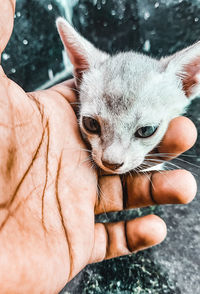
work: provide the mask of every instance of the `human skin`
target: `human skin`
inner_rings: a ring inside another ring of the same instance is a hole
[[[127,191],[126,201],[123,201],[123,191],[121,182],[118,176],[98,176],[87,159],[88,154],[80,135],[74,110],[70,103],[77,101],[73,89],[73,80],[67,81],[48,90],[26,93],[16,84],[8,79],[1,68],[0,73],[0,135],[1,145],[0,152],[1,164],[0,183],[1,187],[0,206],[0,282],[1,294],[8,293],[58,293],[70,279],[88,264],[138,251],[160,243],[166,237],[166,226],[163,220],[156,216],[151,215],[124,222],[101,224],[95,224],[94,217],[98,213],[159,204],[175,203],[179,204],[191,202],[196,193],[196,183],[193,177],[189,172],[183,170],[149,174],[153,183],[143,175],[133,175],[126,178],[124,183]],[[195,142],[197,133],[194,125],[188,118],[180,117],[172,121],[160,146],[156,152],[169,153],[175,156],[189,149]],[[14,8],[15,1],[0,1],[0,51],[4,49],[12,31]],[[99,201],[97,195],[97,181],[102,193]]]

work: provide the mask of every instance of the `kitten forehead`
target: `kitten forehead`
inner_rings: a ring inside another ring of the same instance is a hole
[[[140,78],[145,74],[146,74],[159,67],[159,63],[155,60],[143,55],[137,53],[131,52],[127,52],[125,53],[120,53],[107,59],[102,63],[102,67],[101,69],[104,73],[105,74],[106,72],[105,79],[105,83],[108,89],[110,85],[110,91],[113,91],[113,87],[112,89],[113,83],[111,83],[115,80],[119,81],[119,83],[115,84],[116,90],[120,91],[121,86],[126,85],[126,88],[129,84],[130,78],[135,78],[133,77],[137,74],[138,78]]]
[[[154,124],[159,123],[161,119],[169,113],[174,115],[173,108],[175,107],[174,112],[178,113],[182,111],[184,100],[187,104],[187,99],[183,96],[182,89],[179,89],[178,81],[173,75],[166,73],[160,63],[156,60],[144,55],[132,52],[120,53],[107,59],[100,63],[98,67],[92,68],[84,74],[81,89],[81,100],[84,104],[86,112],[106,118],[120,120],[123,125],[123,121],[132,122],[133,126],[135,121],[139,121],[143,119],[143,123],[150,124]],[[166,107],[172,109],[171,112],[166,112]],[[180,105],[180,110],[177,109]],[[148,112],[151,108],[151,113]],[[156,116],[156,122],[154,118]]]
[[[104,68],[114,77],[118,76],[122,77],[126,77],[127,73],[132,74],[136,73],[140,75],[144,73],[147,73],[153,70],[155,71],[159,71],[161,69],[159,61],[155,59],[150,58],[150,57],[139,53],[131,52],[126,52],[122,53],[119,53],[105,60],[102,64],[103,68]]]
[[[109,110],[118,114],[129,111],[133,107],[136,100],[141,90],[141,82],[144,86],[146,81],[151,82],[152,78],[161,71],[160,66],[157,60],[152,59],[146,56],[132,52],[125,53],[121,53],[105,60],[100,69],[103,73],[104,78],[103,87],[104,98],[107,104]]]
[[[184,101],[187,105],[188,102],[182,91],[179,81],[175,76],[164,71],[163,67],[160,62],[147,56],[132,52],[125,53],[121,53],[104,61],[102,68],[104,79],[103,85],[105,89],[103,89],[105,100],[109,109],[117,115],[123,114],[124,112],[137,115],[138,119],[141,117],[150,122],[154,115],[157,119],[158,122],[163,116],[167,115],[166,110],[167,106],[173,113],[173,108],[176,107],[174,111],[178,113],[182,112]],[[153,113],[149,113],[150,106]],[[177,109],[180,105],[180,110]]]

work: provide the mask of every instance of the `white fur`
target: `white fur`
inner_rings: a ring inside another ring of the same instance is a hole
[[[73,64],[75,69],[83,62],[89,64],[83,71],[79,87],[80,93],[80,127],[82,132],[87,138],[91,145],[93,158],[98,165],[107,171],[113,172],[102,164],[102,159],[112,164],[125,162],[115,173],[125,173],[136,168],[142,164],[147,154],[159,144],[167,129],[170,120],[184,112],[186,107],[190,102],[183,89],[184,76],[188,77],[185,66],[188,65],[188,69],[193,60],[198,57],[200,50],[200,42],[170,57],[156,60],[144,55],[133,52],[120,53],[112,56],[98,50],[86,40],[82,37],[65,21],[60,19],[57,22],[59,32]],[[89,135],[85,130],[82,124],[82,116],[87,116],[95,118],[99,123],[101,127],[101,136],[97,135]],[[148,138],[136,138],[135,133],[139,128],[147,126],[155,126],[159,125],[158,129],[155,134]],[[190,99],[200,93],[200,88],[198,76],[199,74],[197,67],[196,77],[197,83],[192,86]]]

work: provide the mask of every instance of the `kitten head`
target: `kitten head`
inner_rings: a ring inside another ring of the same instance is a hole
[[[74,73],[77,85],[80,92],[79,98],[80,100],[80,128],[84,138],[88,141],[91,146],[93,160],[103,169],[108,172],[121,174],[137,168],[145,161],[151,163],[145,156],[158,145],[165,133],[171,119],[181,114],[189,103],[200,91],[200,42],[169,57],[156,60],[144,55],[133,52],[120,53],[112,56],[97,49],[89,42],[77,33],[72,26],[60,17],[57,21],[58,30],[69,57],[74,67]]]

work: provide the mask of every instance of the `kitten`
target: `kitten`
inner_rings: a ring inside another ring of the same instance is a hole
[[[81,36],[75,30],[71,25],[62,18],[58,18],[56,22],[59,33],[74,69],[74,73],[77,86],[80,92],[79,98],[80,102],[80,119],[79,117],[80,128],[84,138],[88,141],[91,147],[92,157],[96,164],[102,169],[110,173],[121,174],[137,168],[144,162],[146,155],[158,145],[164,135],[171,120],[183,113],[186,107],[195,96],[200,93],[200,42],[193,45],[171,56],[157,60],[141,54],[132,51],[128,52],[122,52],[112,56],[95,48],[91,43]]]

